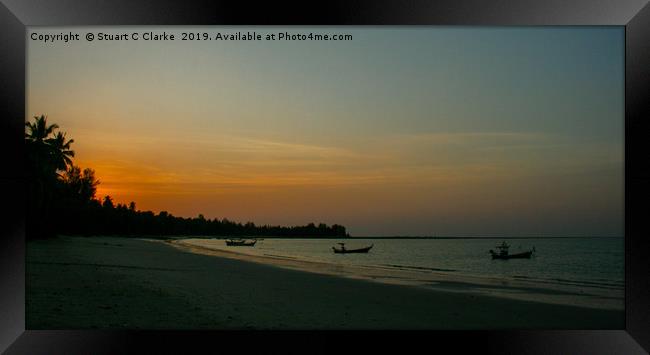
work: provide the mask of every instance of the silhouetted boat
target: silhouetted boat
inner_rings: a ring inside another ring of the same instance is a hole
[[[489,251],[493,259],[505,259],[526,258],[530,259],[535,251],[535,248],[529,251],[513,254],[509,254],[509,245],[504,241],[502,244],[497,246],[499,250],[498,254],[492,250]]]
[[[256,244],[257,240],[255,239],[248,241],[244,239],[236,238],[232,238],[230,239],[226,239],[225,241],[227,246],[253,246]]]
[[[367,253],[374,245],[375,244],[371,244],[370,246],[364,248],[354,249],[346,249],[344,245],[346,243],[337,243],[342,246],[338,249],[332,246],[332,250],[336,253],[342,253],[340,254],[349,253]]]

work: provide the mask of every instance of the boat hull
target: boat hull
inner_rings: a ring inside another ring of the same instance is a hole
[[[365,248],[355,249],[347,249],[343,250],[341,249],[337,249],[334,247],[332,247],[334,253],[342,254],[353,253],[368,253],[368,251],[373,247],[372,245],[370,246]]]
[[[529,252],[525,252],[516,254],[502,255],[494,253],[492,253],[492,259],[500,259],[504,260],[511,259],[530,259],[533,253],[533,251],[527,251]]]
[[[232,242],[226,241],[226,245],[229,246],[251,246],[251,247],[255,245],[256,243],[256,241],[252,242],[247,242],[249,243],[243,242]]]

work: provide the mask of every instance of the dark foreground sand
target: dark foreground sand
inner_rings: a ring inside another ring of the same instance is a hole
[[[618,311],[514,300],[459,292],[448,292],[401,285],[391,285],[287,269],[245,261],[185,252],[164,243],[128,238],[94,237],[88,238],[61,237],[51,240],[28,242],[27,247],[26,274],[26,329],[87,329],[92,328],[201,329],[624,329],[624,311]]]

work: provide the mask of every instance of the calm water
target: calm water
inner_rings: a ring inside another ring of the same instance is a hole
[[[350,240],[278,239],[265,239],[260,241],[253,247],[227,247],[222,239],[195,240],[194,242],[211,248],[235,251],[248,254],[278,256],[307,260],[341,264],[357,264],[386,268],[428,270],[468,275],[525,279],[533,281],[556,284],[588,286],[611,289],[624,289],[624,238],[571,238],[509,239],[510,254],[536,247],[536,255],[530,259],[492,260],[488,252],[503,240],[497,239],[434,239],[422,240],[370,239],[354,238]],[[330,248],[340,241],[346,241],[346,247],[350,249],[374,244],[373,249],[367,254],[334,254]]]

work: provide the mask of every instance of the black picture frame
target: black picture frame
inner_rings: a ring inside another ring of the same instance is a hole
[[[549,353],[629,354],[646,353],[650,347],[650,265],[647,258],[649,231],[645,209],[650,197],[650,160],[646,153],[650,124],[650,7],[647,0],[588,1],[584,0],[518,0],[496,1],[464,0],[426,1],[347,0],[307,2],[267,2],[259,4],[230,1],[178,1],[24,0],[0,0],[0,106],[3,110],[0,145],[5,155],[0,181],[0,186],[6,209],[0,215],[0,350],[10,354],[64,353],[69,354],[138,353],[142,352],[187,353],[191,346],[207,346],[208,352],[228,352],[232,349],[307,353],[339,350],[342,344],[368,350],[403,351],[415,345],[422,345],[432,352],[443,350],[526,354]],[[25,191],[23,142],[25,113],[25,70],[26,26],[66,26],[71,25],[460,25],[503,26],[558,25],[604,25],[625,27],[625,246],[625,303],[626,329],[614,330],[463,331],[335,332],[292,331],[288,332],[180,331],[123,331],[89,330],[43,331],[25,330],[25,249],[24,226]]]

